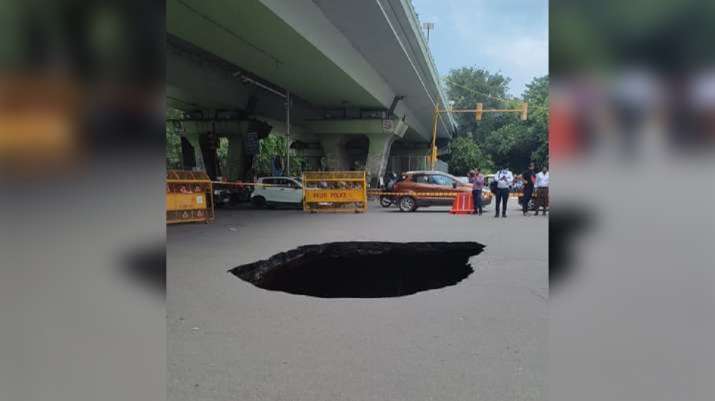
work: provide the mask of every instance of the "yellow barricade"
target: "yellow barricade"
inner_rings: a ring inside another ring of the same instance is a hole
[[[167,173],[166,200],[166,220],[167,224],[187,222],[208,222],[214,218],[214,211],[212,193],[212,184],[210,179],[205,172],[199,172],[175,170],[169,170]]]
[[[304,211],[313,213],[320,212],[367,212],[366,171],[325,171],[323,172],[304,172],[303,176],[304,198]]]

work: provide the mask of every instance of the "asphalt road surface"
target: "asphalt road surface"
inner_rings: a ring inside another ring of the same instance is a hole
[[[450,215],[447,208],[426,208],[410,214],[372,206],[367,214],[308,214],[294,210],[218,210],[215,223],[171,226],[167,228],[168,399],[172,401],[224,400],[275,400],[294,401],[545,400],[548,278],[548,216],[522,216],[512,198],[508,219],[494,218],[491,206],[483,216]],[[300,245],[352,240],[363,241],[476,241],[486,245],[485,251],[470,260],[476,272],[456,285],[396,298],[353,299],[325,299],[259,289],[227,272],[232,267],[259,260]]]

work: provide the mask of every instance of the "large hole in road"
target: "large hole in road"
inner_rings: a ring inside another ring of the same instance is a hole
[[[482,252],[484,245],[474,242],[415,242],[405,243],[383,242],[335,242],[326,244],[302,246],[295,249],[277,254],[268,259],[232,268],[230,272],[260,288],[296,294],[327,298],[365,298],[398,297],[457,284],[474,272],[469,263],[469,258]]]

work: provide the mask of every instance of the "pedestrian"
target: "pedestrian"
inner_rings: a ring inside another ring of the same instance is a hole
[[[528,208],[533,194],[536,177],[535,166],[534,162],[530,162],[527,170],[522,173],[521,177],[522,177],[523,186],[522,207],[523,215],[526,216],[528,215]]]
[[[484,186],[485,178],[481,173],[481,169],[477,168],[472,177],[472,191],[474,207],[474,214],[482,215],[483,210],[482,207],[482,190]]]
[[[539,215],[539,208],[543,206],[543,214],[546,215],[547,213],[547,209],[549,206],[549,172],[547,166],[543,166],[541,171],[536,175],[535,183],[536,187],[536,211],[535,215]]]
[[[500,203],[502,208],[501,217],[506,218],[507,201],[508,201],[510,189],[513,181],[513,174],[507,167],[503,167],[495,174],[494,178],[497,182],[496,186],[497,186],[496,200],[495,217],[499,218]]]

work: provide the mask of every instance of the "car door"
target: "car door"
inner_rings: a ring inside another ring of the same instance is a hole
[[[279,203],[286,203],[288,198],[286,191],[287,191],[287,184],[285,179],[279,178],[274,178],[272,181],[275,186],[267,188],[271,195],[271,201]]]
[[[303,199],[303,195],[302,186],[296,181],[292,179],[281,179],[284,183],[285,187],[281,189],[283,189],[283,196],[284,202],[289,203],[295,204],[302,203]]]
[[[430,182],[434,187],[434,192],[445,192],[449,193],[460,192],[460,190],[455,188],[455,184],[459,184],[456,179],[450,177],[445,175],[439,174],[432,174],[430,177]],[[454,200],[450,197],[445,197],[444,199],[440,199],[437,201],[441,204],[451,204]]]
[[[299,189],[296,182],[287,178],[274,178],[273,181],[275,186],[269,188],[271,195],[271,201],[279,203],[298,203],[302,202],[302,189]]]
[[[280,194],[277,187],[273,186],[277,184],[277,180],[273,178],[263,178],[261,181],[262,184],[266,184],[266,186],[260,186],[259,189],[260,190],[259,194],[263,196],[267,202],[280,202]]]
[[[408,189],[418,193],[423,192],[430,192],[434,189],[432,184],[430,184],[429,180],[429,176],[426,174],[414,174],[411,178],[411,184]]]

